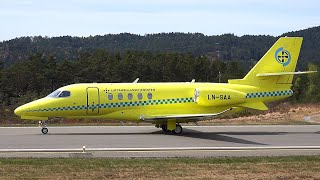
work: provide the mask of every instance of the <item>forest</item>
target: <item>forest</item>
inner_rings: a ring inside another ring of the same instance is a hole
[[[199,33],[165,33],[141,35],[126,33],[120,34],[110,34],[85,37],[74,37],[70,36],[52,37],[33,36],[31,37],[20,37],[6,41],[0,42],[0,61],[6,66],[11,65],[18,61],[28,60],[30,56],[41,52],[45,57],[54,56],[57,62],[62,62],[66,60],[77,60],[83,53],[91,53],[99,49],[103,49],[113,53],[124,53],[127,51],[149,51],[153,53],[166,52],[191,53],[195,56],[207,56],[210,60],[231,61],[240,61],[243,63],[258,61],[262,56],[279,37],[261,35],[257,36],[251,35],[246,35],[239,37],[232,34],[215,35],[209,36]],[[319,62],[320,50],[320,26],[303,30],[286,33],[280,36],[302,36],[304,39],[300,57],[301,61],[299,66],[305,65],[309,62],[314,61]]]

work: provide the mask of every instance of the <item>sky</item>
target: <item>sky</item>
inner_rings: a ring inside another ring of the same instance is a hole
[[[219,35],[227,33],[232,33],[239,36],[248,34],[253,35],[271,35],[278,36],[286,32],[299,30],[320,25],[320,0],[314,0],[205,0],[116,0],[0,0],[0,41],[2,41],[24,36],[63,36],[65,35],[85,37],[92,35],[116,34],[125,32],[144,35],[149,34],[165,32],[198,32],[207,35]]]

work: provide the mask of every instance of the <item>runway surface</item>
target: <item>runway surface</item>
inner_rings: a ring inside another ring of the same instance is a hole
[[[88,126],[66,127],[49,127],[49,132],[46,136],[40,132],[40,128],[34,127],[17,128],[15,127],[4,127],[0,128],[0,157],[197,157],[220,156],[244,156],[309,155],[320,155],[320,126],[316,125],[306,126],[286,126],[184,126],[184,131],[182,135],[163,134],[161,130],[151,126]],[[85,146],[85,153],[81,153],[83,146]]]

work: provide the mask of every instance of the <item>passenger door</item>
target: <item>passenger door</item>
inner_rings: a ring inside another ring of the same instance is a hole
[[[98,114],[99,112],[100,99],[99,92],[99,88],[95,87],[88,87],[87,90],[87,114]]]

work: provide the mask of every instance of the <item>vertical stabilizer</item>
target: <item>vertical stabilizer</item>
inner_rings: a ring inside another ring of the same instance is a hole
[[[229,83],[234,84],[242,84],[258,86],[284,86],[291,87],[294,73],[293,75],[287,72],[294,72],[296,68],[297,63],[303,38],[301,37],[281,37],[268,51],[250,71],[243,79],[237,80],[229,80]],[[278,76],[257,76],[260,74],[264,74],[264,73],[268,74],[269,73],[285,73]]]

